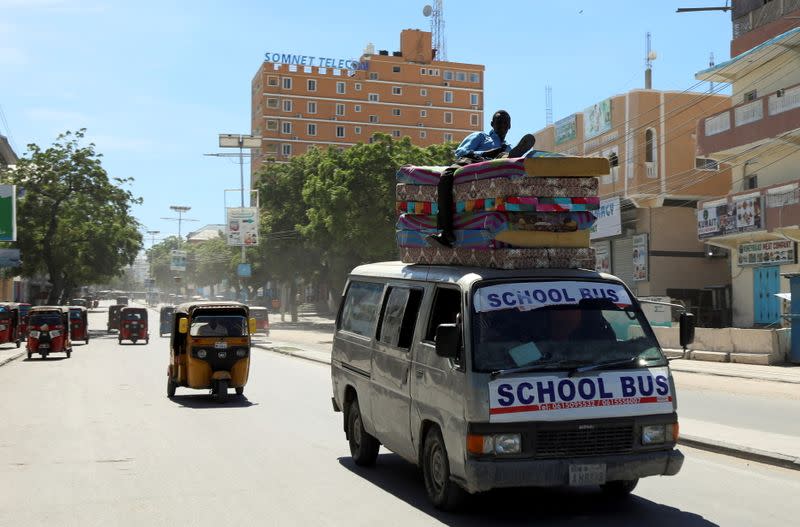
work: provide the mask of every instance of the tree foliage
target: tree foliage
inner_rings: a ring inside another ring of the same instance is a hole
[[[21,274],[28,277],[47,275],[52,285],[48,302],[55,302],[70,294],[72,288],[86,283],[101,283],[119,275],[125,267],[132,264],[143,242],[138,223],[131,215],[131,206],[142,202],[123,187],[131,182],[133,178],[110,178],[101,163],[102,154],[96,153],[94,144],[82,145],[86,129],[75,132],[68,131],[58,136],[52,146],[44,149],[35,144],[29,144],[26,156],[19,160],[16,169],[4,172],[1,177],[5,183],[15,184],[25,192],[17,202],[18,244],[22,260]]]

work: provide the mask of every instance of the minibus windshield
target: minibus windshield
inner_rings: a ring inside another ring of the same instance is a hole
[[[624,287],[618,284],[602,282],[553,281],[545,282],[509,283],[488,285],[476,290],[473,299],[474,311],[472,315],[473,337],[473,369],[480,372],[527,371],[569,369],[606,363],[654,366],[662,366],[667,363],[654,334],[642,312],[631,300]]]

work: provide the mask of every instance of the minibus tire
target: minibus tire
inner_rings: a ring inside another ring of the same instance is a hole
[[[622,498],[626,497],[634,490],[638,483],[638,478],[630,480],[618,480],[606,482],[605,484],[600,485],[602,491],[606,495],[617,498]]]
[[[367,432],[364,428],[357,399],[351,402],[347,415],[347,435],[352,459],[358,466],[370,466],[374,465],[377,459],[380,444],[377,439]]]
[[[426,492],[433,505],[440,510],[453,511],[461,507],[466,497],[466,492],[450,478],[449,459],[441,433],[437,427],[433,427],[426,434],[423,451],[422,468]]]

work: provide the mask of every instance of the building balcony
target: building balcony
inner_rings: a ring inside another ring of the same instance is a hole
[[[759,144],[780,140],[796,143],[796,136],[800,134],[800,85],[793,85],[770,93],[697,121],[697,143],[699,155],[709,157],[734,156]]]

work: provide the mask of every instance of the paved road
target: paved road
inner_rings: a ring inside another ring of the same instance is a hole
[[[330,373],[326,366],[261,350],[255,352],[247,399],[219,406],[202,393],[181,389],[173,402],[165,397],[166,339],[152,338],[149,345],[118,345],[115,337],[97,337],[87,346],[77,345],[71,360],[18,360],[0,368],[0,381],[6,394],[0,408],[0,525],[349,525],[542,525],[789,525],[797,519],[793,498],[800,492],[800,473],[685,448],[687,459],[682,473],[675,477],[645,479],[627,504],[612,507],[595,490],[513,491],[488,493],[474,498],[463,515],[440,514],[428,505],[417,469],[385,451],[374,469],[360,470],[350,462],[340,419],[330,408]],[[104,314],[93,313],[89,324],[100,329]]]

